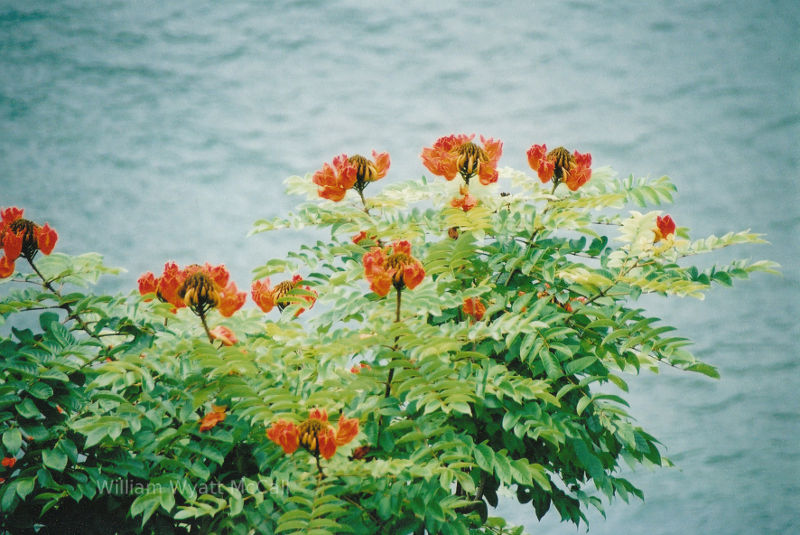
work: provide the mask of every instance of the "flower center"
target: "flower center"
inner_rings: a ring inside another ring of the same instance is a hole
[[[281,311],[292,303],[289,300],[285,299],[288,293],[296,287],[297,283],[293,281],[289,280],[277,284],[273,290],[277,307]]]
[[[12,222],[9,226],[9,230],[18,236],[22,237],[22,242],[21,255],[30,260],[32,260],[38,251],[38,243],[36,237],[36,224],[29,220],[20,218]]]
[[[202,316],[211,309],[219,305],[220,297],[213,280],[204,272],[198,272],[188,276],[178,289],[178,296],[183,299],[187,306],[198,315]]]
[[[378,173],[377,169],[373,163],[363,156],[357,154],[348,158],[349,163],[350,163],[356,167],[357,171],[355,188],[360,191],[363,191],[367,184],[376,180]]]
[[[468,185],[469,179],[474,176],[479,172],[480,164],[489,160],[487,153],[483,149],[471,142],[468,142],[461,145],[457,150],[458,151],[457,166],[460,174]]]
[[[554,164],[554,181],[559,182],[562,180],[565,173],[569,172],[570,169],[575,166],[575,159],[564,146],[560,146],[551,150],[547,155],[547,160]]]
[[[313,455],[317,455],[319,452],[319,444],[318,439],[320,432],[324,430],[326,426],[324,422],[316,419],[309,419],[302,423],[298,426],[299,444],[308,450]]]
[[[401,290],[405,286],[403,276],[403,270],[404,266],[412,263],[412,259],[407,255],[403,253],[396,253],[389,256],[386,261],[386,268],[395,271],[392,278],[393,284],[397,290]]]

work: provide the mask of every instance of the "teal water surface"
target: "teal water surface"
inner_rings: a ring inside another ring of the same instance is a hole
[[[166,260],[226,262],[240,286],[248,286],[251,269],[295,246],[304,234],[246,236],[254,220],[286,213],[293,204],[281,191],[284,177],[311,172],[340,152],[389,151],[393,162],[388,181],[423,175],[419,151],[443,134],[476,132],[505,141],[502,164],[525,169],[525,150],[533,143],[562,144],[592,153],[595,165],[610,165],[624,175],[671,175],[680,191],[670,214],[695,237],[747,228],[766,234],[772,244],[719,255],[721,261],[736,256],[767,257],[784,265],[784,277],[758,276],[727,291],[715,290],[704,302],[647,300],[643,303],[695,341],[695,354],[721,369],[719,382],[669,371],[632,380],[631,407],[641,424],[664,442],[676,469],[638,470],[630,477],[646,491],[646,501],[611,505],[607,518],[591,515],[592,534],[787,534],[800,532],[800,450],[799,259],[800,5],[797,1],[639,2],[633,0],[478,3],[433,2],[81,1],[0,1],[0,206],[19,205],[35,220],[47,220],[60,232],[59,250],[71,253],[98,251],[129,272],[105,283],[112,290],[129,292],[140,272],[158,269]],[[531,508],[507,500],[500,509],[534,533],[575,533],[551,513],[538,523]]]

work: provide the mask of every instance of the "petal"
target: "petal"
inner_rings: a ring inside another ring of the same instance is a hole
[[[6,278],[10,276],[14,273],[15,269],[15,262],[4,255],[3,257],[0,257],[0,278]]]
[[[253,300],[260,309],[265,313],[270,312],[275,305],[275,296],[270,285],[270,279],[268,278],[262,280],[254,281],[251,286],[251,295]]]
[[[387,152],[379,153],[373,150],[372,154],[375,166],[377,172],[377,176],[376,180],[385,177],[387,173],[390,166],[390,157]]]
[[[140,294],[144,295],[156,293],[158,288],[158,280],[152,272],[145,272],[138,280],[138,286]]]
[[[58,236],[55,230],[50,227],[47,222],[43,227],[36,227],[36,237],[38,248],[43,254],[48,255],[51,253],[57,241]]]
[[[227,346],[231,346],[237,343],[238,341],[233,331],[227,327],[221,325],[209,331],[213,339],[221,341],[223,345]]]
[[[271,427],[267,430],[267,437],[278,445],[280,445],[286,454],[290,454],[297,450],[299,444],[298,429],[294,423],[283,420],[273,423]]]
[[[318,434],[318,440],[319,452],[322,457],[329,460],[335,453],[336,449],[336,438],[333,429],[329,427]]]
[[[309,419],[314,419],[326,422],[328,421],[328,417],[327,413],[325,409],[314,408],[309,414]]]
[[[495,167],[487,163],[482,163],[480,167],[478,175],[481,184],[486,185],[497,182],[499,174]]]
[[[370,289],[379,296],[384,297],[388,294],[391,289],[393,281],[392,280],[392,275],[386,271],[371,274],[366,276],[370,284]]]
[[[341,446],[346,444],[353,440],[359,431],[359,420],[356,418],[349,418],[341,417],[337,425],[335,440],[336,446]]]
[[[1,224],[3,228],[7,226],[13,222],[23,217],[24,210],[16,207],[10,207],[0,211],[0,216]]]
[[[228,285],[229,277],[229,273],[225,265],[212,266],[208,263],[205,263],[204,269],[212,279],[219,287],[224,288]]]
[[[484,145],[484,149],[487,155],[492,166],[496,166],[497,163],[502,154],[502,149],[503,145],[502,141],[498,140],[494,140],[493,138],[485,139],[481,135],[481,141]]]
[[[391,243],[395,254],[404,254],[411,257],[411,245],[409,241],[405,240],[398,240]]]
[[[218,306],[219,312],[225,317],[230,317],[243,306],[246,300],[246,292],[239,292],[235,283],[231,281],[220,293],[220,302]]]
[[[7,230],[3,238],[3,248],[5,252],[5,256],[13,263],[20,256],[24,239],[23,236],[9,230]]]
[[[413,263],[405,265],[403,269],[403,282],[408,289],[412,289],[419,285],[422,281],[424,279],[425,273],[423,265],[417,259]]]

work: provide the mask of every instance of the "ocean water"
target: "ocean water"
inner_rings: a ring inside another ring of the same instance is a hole
[[[784,534],[800,532],[800,306],[800,211],[798,205],[800,118],[800,4],[796,1],[610,1],[474,2],[150,1],[0,1],[0,206],[19,205],[36,221],[47,221],[60,232],[59,250],[74,253],[97,251],[129,272],[104,284],[113,291],[129,291],[142,271],[159,269],[165,261],[227,263],[240,287],[249,285],[252,268],[281,255],[309,236],[302,233],[246,236],[254,220],[287,213],[294,202],[283,194],[282,179],[311,172],[340,152],[389,151],[393,159],[388,181],[418,177],[425,172],[418,153],[442,134],[475,132],[504,140],[503,165],[526,169],[525,150],[533,143],[562,144],[592,153],[595,165],[610,165],[624,175],[671,176],[680,190],[670,214],[695,237],[747,228],[766,234],[772,245],[720,252],[719,261],[741,256],[772,259],[783,264],[783,277],[758,276],[729,290],[715,290],[704,302],[649,299],[644,304],[695,341],[695,354],[720,368],[721,381],[670,372],[631,380],[631,403],[639,422],[663,441],[676,469],[638,470],[629,476],[646,491],[646,502],[611,504],[605,517],[590,515],[592,534]],[[504,502],[500,510],[538,535],[576,532],[551,514],[539,523],[529,507]]]

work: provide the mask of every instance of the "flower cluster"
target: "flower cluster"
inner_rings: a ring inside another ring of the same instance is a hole
[[[263,312],[267,313],[271,311],[273,307],[277,306],[280,311],[292,304],[299,303],[306,303],[309,308],[313,307],[317,297],[317,293],[307,285],[300,285],[303,280],[300,275],[294,275],[292,279],[278,284],[272,287],[269,277],[252,283],[251,288],[251,295],[255,303]],[[295,317],[305,311],[305,308],[299,308],[295,314]]]
[[[314,408],[309,414],[309,418],[299,425],[282,419],[272,424],[267,431],[267,437],[282,448],[287,455],[294,452],[301,446],[316,457],[321,456],[326,459],[330,459],[335,453],[337,447],[347,444],[353,440],[359,431],[359,421],[355,418],[340,417],[335,430],[329,422],[327,412],[323,409]]]
[[[373,161],[359,154],[348,157],[345,153],[333,158],[332,164],[325,163],[321,169],[314,173],[312,180],[318,187],[318,196],[337,202],[343,199],[347,191],[352,188],[361,194],[368,184],[385,177],[390,165],[390,158],[388,153],[379,153],[372,151]]]
[[[226,419],[226,414],[227,406],[222,406],[212,405],[212,411],[203,416],[200,423],[200,431],[206,431],[211,429]]]
[[[424,165],[434,174],[452,181],[459,173],[467,185],[471,178],[477,175],[483,186],[496,182],[498,178],[497,164],[502,153],[502,141],[480,137],[482,148],[473,142],[475,135],[460,134],[447,136],[439,138],[432,147],[424,148],[421,154]]]
[[[139,290],[142,295],[156,294],[161,301],[169,303],[173,306],[173,311],[187,306],[197,315],[202,316],[215,307],[224,317],[229,317],[243,306],[246,299],[246,293],[238,291],[236,284],[229,280],[229,273],[224,265],[212,266],[207,262],[203,265],[193,264],[181,270],[175,262],[166,262],[162,276],[157,277],[151,272],[144,273],[138,280]]]
[[[548,152],[545,144],[539,145],[534,144],[527,152],[528,161],[531,168],[537,172],[538,176],[543,183],[547,183],[552,179],[555,187],[563,181],[572,192],[576,190],[588,181],[591,177],[591,154],[581,154],[577,150],[572,154],[563,147],[557,147]]]
[[[16,260],[21,256],[31,262],[39,250],[47,256],[52,252],[58,238],[56,231],[49,227],[47,223],[42,227],[22,217],[24,210],[16,207],[10,207],[0,211],[0,247],[3,251],[3,255],[0,259],[0,278],[5,278],[10,276],[14,273]]]
[[[396,241],[388,248],[375,247],[364,255],[362,260],[365,276],[369,283],[372,291],[381,296],[386,296],[393,285],[399,292],[404,288],[412,289],[421,283],[425,276],[425,272],[421,262],[411,255],[411,244],[405,240]]]
[[[653,229],[654,235],[654,243],[658,242],[662,240],[666,240],[675,233],[676,225],[673,219],[668,214],[663,217],[659,216],[656,219],[657,226]]]

